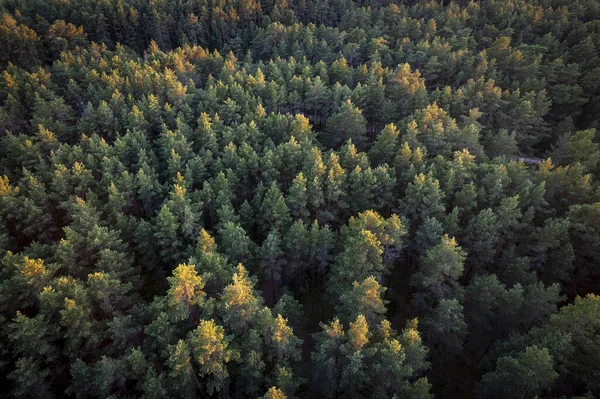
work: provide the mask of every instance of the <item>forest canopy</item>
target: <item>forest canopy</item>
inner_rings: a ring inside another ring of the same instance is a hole
[[[600,38],[600,3],[596,0],[387,1],[375,0],[0,0],[0,387],[8,398],[366,398],[589,399],[600,397]]]

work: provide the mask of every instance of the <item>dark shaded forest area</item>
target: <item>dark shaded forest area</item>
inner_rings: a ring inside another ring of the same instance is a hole
[[[600,3],[596,0],[385,1],[313,0],[0,0],[0,389],[7,398],[367,398],[590,399],[600,397],[600,139],[597,130],[600,112]]]

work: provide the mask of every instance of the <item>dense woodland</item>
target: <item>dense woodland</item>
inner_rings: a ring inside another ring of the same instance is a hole
[[[385,1],[313,0],[0,0],[0,388],[8,398],[367,398],[412,399],[449,398],[600,398],[600,135],[600,3],[596,0]]]

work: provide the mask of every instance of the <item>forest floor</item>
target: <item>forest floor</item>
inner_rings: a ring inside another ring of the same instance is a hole
[[[400,331],[405,327],[407,320],[411,317],[407,310],[410,308],[409,303],[410,298],[409,291],[409,277],[399,271],[394,271],[388,278],[388,288],[385,294],[385,298],[389,301],[388,308],[388,319],[395,330]]]

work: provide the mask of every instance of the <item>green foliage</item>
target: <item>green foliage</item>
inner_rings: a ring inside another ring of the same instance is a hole
[[[376,141],[369,151],[369,158],[374,165],[379,165],[385,163],[391,164],[394,156],[397,150],[399,132],[397,128],[394,124],[387,124],[378,137]]]
[[[356,144],[360,150],[364,150],[366,146],[366,121],[362,114],[361,110],[355,106],[349,98],[346,102],[342,103],[339,112],[335,114],[328,120],[326,130],[327,134],[322,139],[325,145],[329,147],[336,148],[349,140]]]
[[[478,389],[478,397],[485,398],[528,398],[537,396],[543,393],[549,389],[557,375],[553,368],[553,361],[547,349],[543,348],[541,349],[536,346],[527,347],[525,351],[514,357],[503,357],[498,360],[497,369],[493,372],[489,373],[484,376]]]
[[[71,1],[13,0],[0,4],[0,256],[0,380],[6,397],[144,398],[369,397],[379,398],[486,397],[599,397],[597,298],[600,288],[600,202],[599,173],[600,57],[596,0],[514,2],[170,0],[143,2],[136,0]]]
[[[442,299],[439,304],[423,321],[423,327],[425,334],[427,344],[443,353],[448,355],[461,353],[467,336],[467,325],[464,319],[463,305],[455,299]]]
[[[416,330],[416,320],[410,322],[401,335],[396,338],[387,321],[384,321],[371,333],[364,315],[358,315],[354,322],[350,323],[346,332],[337,318],[328,325],[321,324],[323,331],[314,335],[317,351],[312,353],[313,364],[317,367],[314,371],[315,379],[319,385],[322,393],[329,397],[340,395],[348,395],[352,397],[386,397],[394,392],[405,392],[410,397],[410,392],[424,382],[420,380],[414,384],[410,382],[411,377],[427,366],[424,360],[426,351]],[[368,383],[374,380],[379,381],[375,387]],[[427,386],[424,393],[429,397]]]
[[[583,298],[578,296],[574,302],[561,308],[557,314],[552,315],[548,323],[530,333],[532,342],[547,347],[557,364],[556,370],[559,375],[559,389],[566,393],[584,390],[596,395],[600,392],[596,377],[599,371],[596,366],[597,350],[599,344],[598,335],[599,328],[598,309],[600,301],[598,296],[591,294]]]
[[[221,391],[226,385],[226,381],[229,377],[226,364],[240,355],[233,351],[228,349],[229,343],[224,334],[223,327],[216,325],[214,320],[202,320],[197,328],[191,332],[188,338],[193,360],[198,365],[198,376],[207,378],[207,390],[210,395],[215,391]]]

